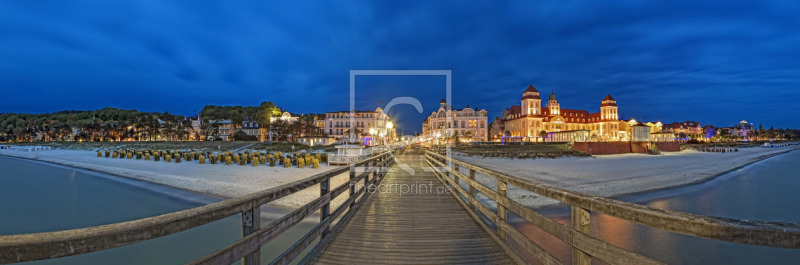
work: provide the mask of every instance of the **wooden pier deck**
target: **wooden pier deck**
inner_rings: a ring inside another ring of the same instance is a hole
[[[360,264],[510,264],[514,263],[508,255],[470,215],[450,193],[443,193],[444,186],[426,167],[423,155],[407,154],[397,157],[403,162],[411,166],[415,171],[413,175],[395,165],[380,184],[384,191],[371,194],[360,208],[313,263],[319,264],[341,264],[345,265]],[[413,191],[402,192],[401,187],[407,187]],[[384,189],[393,189],[388,192]]]

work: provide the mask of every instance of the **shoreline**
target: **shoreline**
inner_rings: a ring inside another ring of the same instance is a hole
[[[144,187],[139,185],[152,185],[164,190],[157,190],[154,192],[159,192],[177,199],[200,203],[206,205],[221,202],[232,198],[216,195],[211,193],[201,192],[184,187],[171,185],[160,183],[145,179],[141,179],[131,175],[122,174],[117,172],[112,172],[55,161],[49,160],[45,160],[29,157],[0,153],[0,157],[16,159],[53,166],[68,168],[74,170],[84,171],[91,174],[96,174],[101,178],[106,178],[121,182],[125,185],[129,185],[137,188],[152,189],[149,187]],[[297,208],[295,207],[278,203],[277,200],[261,206],[261,212],[262,220],[268,222],[279,219]],[[173,190],[181,193],[185,193],[191,196],[199,197],[200,198],[191,199],[171,193],[168,191]],[[313,223],[313,221],[305,220],[301,220],[301,223]],[[318,213],[311,213],[311,217],[318,216]]]
[[[591,195],[615,199],[640,196],[651,193],[679,189],[684,187],[700,185],[710,182],[733,172],[765,160],[799,150],[798,145],[786,148],[776,149],[764,149],[756,147],[743,149],[736,153],[707,153],[695,151],[682,151],[659,156],[630,154],[601,156],[582,158],[538,159],[488,158],[478,158],[461,155],[453,156],[459,160],[516,177]],[[563,203],[517,187],[509,187],[508,194],[510,198],[531,209],[546,210],[563,207]],[[496,184],[491,178],[478,174],[478,180],[484,185],[494,190]]]
[[[112,172],[71,164],[49,160],[42,160],[38,158],[10,155],[8,154],[0,153],[0,156],[16,159],[20,159],[28,161],[50,164],[58,166],[82,170],[95,173],[99,173],[129,180],[137,181],[177,190],[188,192],[201,196],[213,199],[223,200],[230,199],[222,196],[210,193],[196,191],[187,188],[176,186],[155,182],[150,180],[137,178],[132,176],[116,172]]]
[[[738,170],[748,167],[752,165],[781,155],[800,150],[800,147],[779,152],[760,156],[741,165],[731,169],[717,173],[717,174],[688,183],[665,187],[661,187],[648,190],[637,191],[628,193],[622,193],[608,198],[619,200],[622,197],[633,197],[645,195],[649,193],[660,192],[665,192],[691,186],[700,185],[719,179],[721,177]]]
[[[87,171],[127,180],[142,182],[221,201],[253,193],[309,177],[331,169],[332,166],[322,165],[317,169],[305,169],[261,166],[257,167],[232,165],[233,166],[190,163],[156,163],[150,161],[121,159],[97,158],[92,151],[59,150],[32,152],[21,152],[1,150],[0,156]],[[281,212],[293,210],[318,196],[318,189],[311,187],[286,196],[263,205]],[[339,176],[332,178],[332,184],[346,181],[346,177]],[[336,205],[347,198],[336,198],[331,205]]]

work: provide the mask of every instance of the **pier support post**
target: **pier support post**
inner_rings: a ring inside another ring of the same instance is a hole
[[[502,197],[506,197],[507,193],[507,183],[503,181],[498,178],[497,181],[497,193]],[[499,203],[497,205],[497,215],[501,222],[507,223],[507,211],[505,207]],[[507,236],[506,232],[501,229],[499,224],[497,225],[498,229],[497,229],[499,237],[504,240],[507,240]]]
[[[572,228],[581,233],[588,235],[590,235],[590,213],[588,210],[575,206],[571,206],[571,218]],[[572,250],[572,265],[591,265],[591,256],[577,248],[573,247]]]
[[[327,218],[329,217],[330,213],[330,204],[329,202],[325,204],[324,204],[320,210],[320,222],[322,222]],[[320,183],[320,196],[324,196],[329,193],[330,187],[330,178],[326,179]],[[325,238],[327,235],[329,231],[329,227],[324,227],[321,235],[321,238]]]
[[[258,206],[254,208],[247,211],[242,212],[242,237],[245,237],[253,233],[260,228],[260,207]],[[246,255],[242,260],[243,265],[260,265],[260,247],[253,252]]]

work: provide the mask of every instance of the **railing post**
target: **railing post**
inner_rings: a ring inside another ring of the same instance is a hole
[[[507,212],[505,207],[497,201],[497,215],[501,222],[507,223]],[[497,179],[497,193],[502,197],[506,197],[507,193],[507,183],[498,178]],[[501,229],[499,224],[497,226],[497,230],[499,235],[502,240],[507,240],[507,236],[506,232]]]
[[[329,202],[325,204],[324,204],[320,210],[320,222],[322,223],[325,219],[329,217],[330,213],[330,202]],[[324,196],[329,193],[330,182],[330,178],[326,179],[320,183],[320,196]],[[322,232],[321,238],[325,238],[327,236],[329,228],[325,227]]]
[[[369,172],[372,162],[373,161],[369,161],[365,163],[363,169],[366,174],[365,177],[364,181],[365,189],[366,189],[370,181],[370,177],[371,173],[366,173]]]
[[[260,206],[256,206],[255,208],[242,212],[242,237],[245,237],[253,233],[260,228]],[[242,258],[242,265],[256,265],[260,264],[260,248],[258,248],[253,252],[248,254]]]
[[[588,210],[575,206],[571,206],[571,218],[572,228],[581,233],[588,235],[590,235],[590,213]],[[591,265],[591,256],[584,252],[578,249],[573,246],[572,251],[572,265]]]
[[[380,163],[379,161],[380,165],[379,170],[381,178],[384,176],[386,163],[386,157],[382,156],[379,159]]]
[[[473,198],[476,198],[476,193],[475,189],[473,185],[469,185],[469,196]],[[474,183],[476,179],[475,176],[475,170],[473,169],[469,169],[469,177]],[[472,205],[476,213],[478,211],[476,205]]]
[[[355,183],[351,182],[355,179],[355,164],[350,164],[349,174],[350,186],[349,196],[352,197],[355,195]],[[350,204],[349,209],[350,207],[351,211],[355,204],[355,199],[353,199]]]
[[[460,186],[460,181],[458,175],[457,176],[456,172],[459,172],[459,165],[455,163],[453,163],[453,175],[454,183],[458,186]]]

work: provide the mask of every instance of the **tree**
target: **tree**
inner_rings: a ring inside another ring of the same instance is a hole
[[[286,140],[288,135],[290,134],[290,130],[288,122],[287,122],[283,120],[279,119],[272,123],[271,126],[270,130],[277,135],[278,140]]]
[[[231,110],[229,113],[229,117],[231,121],[231,134],[235,134],[237,126],[241,124],[243,122],[243,118],[242,114],[235,110]],[[231,139],[235,140],[235,137],[231,138]]]
[[[204,118],[204,119],[201,125],[201,132],[202,130],[204,137],[205,135],[204,140],[217,138],[219,134],[219,130],[220,124],[216,122],[212,122],[207,119]]]
[[[269,101],[265,101],[260,104],[257,111],[255,116],[255,120],[264,128],[270,128],[271,118],[273,117],[277,117],[281,115],[281,109],[276,106],[273,102]]]

